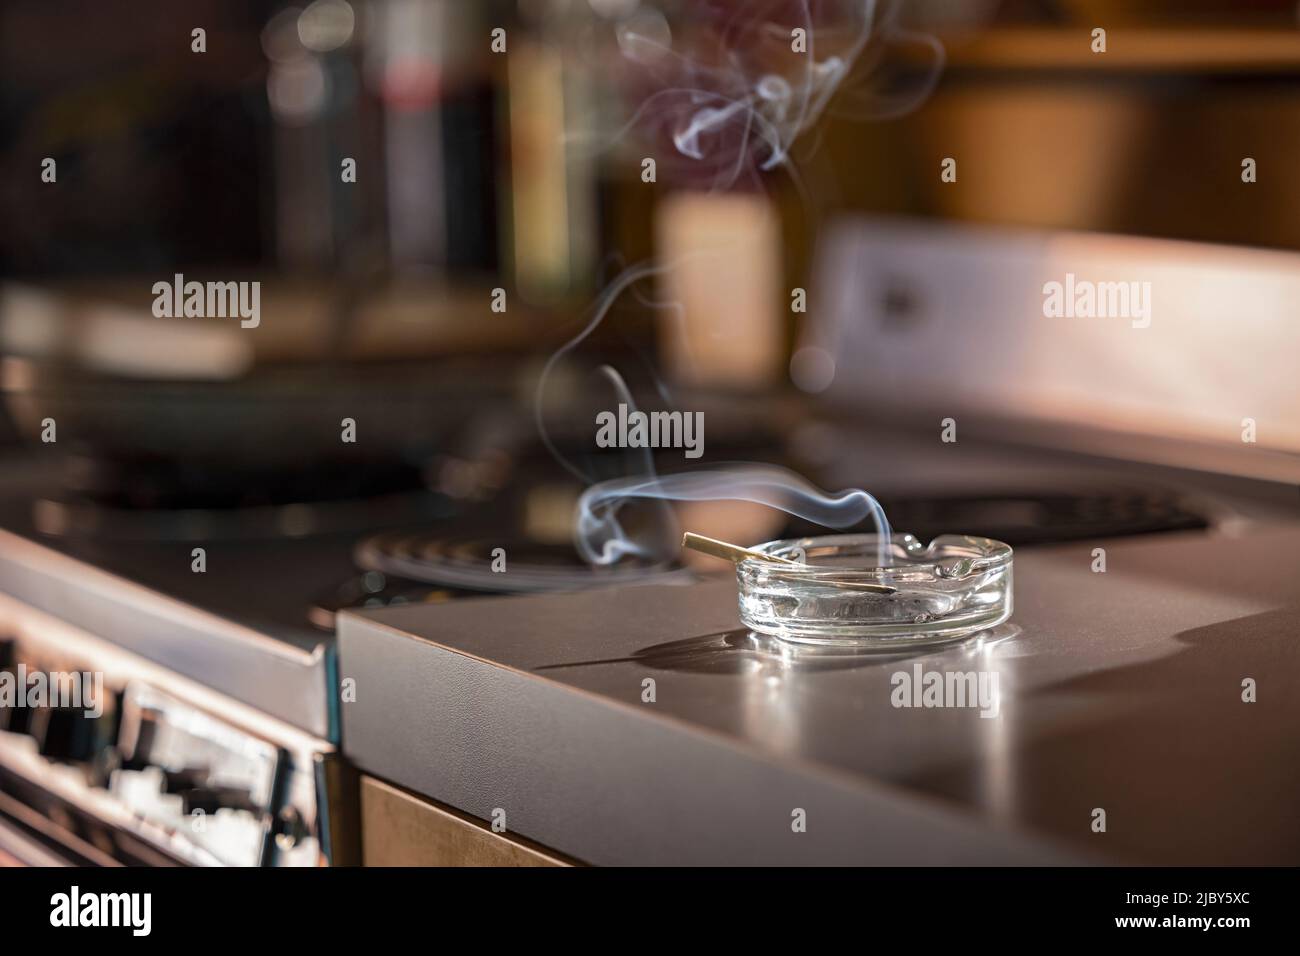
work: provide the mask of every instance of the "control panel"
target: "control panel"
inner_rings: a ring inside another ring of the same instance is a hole
[[[332,745],[0,595],[0,817],[22,818],[46,837],[78,847],[78,862],[175,862],[194,865],[265,866],[322,865],[337,861],[324,807],[347,808],[351,795],[343,791],[340,758]]]

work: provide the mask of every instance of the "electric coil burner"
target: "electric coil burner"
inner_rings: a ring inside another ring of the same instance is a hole
[[[34,501],[32,521],[43,534],[86,540],[182,541],[275,539],[366,532],[378,526],[444,518],[453,511],[447,498],[423,487],[419,470],[399,465],[373,464],[261,475],[242,474],[239,482],[222,475],[197,475],[172,463],[151,461],[127,462],[75,455],[61,465],[53,489]]]
[[[460,590],[502,593],[530,593],[647,583],[668,583],[692,579],[690,573],[675,565],[627,560],[610,567],[592,567],[581,561],[571,544],[550,544],[520,539],[484,538],[452,539],[425,532],[394,532],[378,534],[363,541],[355,552],[356,563],[365,570]]]
[[[678,565],[627,560],[614,567],[593,568],[581,561],[570,544],[539,542],[513,531],[497,537],[454,538],[433,530],[383,532],[361,540],[352,554],[359,570],[312,604],[307,618],[320,629],[333,631],[337,612],[354,608],[370,609],[473,598],[491,594],[522,594],[656,583],[688,583],[696,579],[692,573]]]

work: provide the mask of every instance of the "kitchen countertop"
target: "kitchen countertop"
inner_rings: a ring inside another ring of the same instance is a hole
[[[1240,536],[1195,531],[1105,542],[1107,571],[1093,573],[1092,543],[1028,549],[1016,554],[1015,612],[1009,625],[978,640],[908,657],[812,652],[753,637],[738,627],[733,581],[464,602],[346,614],[340,626],[340,675],[355,680],[356,700],[342,705],[344,751],[364,770],[488,820],[501,807],[511,830],[592,863],[1024,863],[1087,860],[1167,864],[1300,863],[1300,696],[1300,530],[1292,526]],[[978,708],[900,708],[890,702],[899,672],[996,672],[998,716],[981,716]],[[791,830],[796,808],[806,811],[806,833]],[[1245,679],[1256,681],[1257,702],[1242,701]],[[643,701],[644,680],[654,679],[654,702]],[[1105,810],[1105,832],[1094,832],[1095,810]]]

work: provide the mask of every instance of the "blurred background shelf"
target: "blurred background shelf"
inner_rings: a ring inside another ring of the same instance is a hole
[[[987,30],[954,32],[943,37],[952,68],[1011,70],[1053,70],[1268,73],[1300,73],[1300,29],[1193,27],[1123,27],[1100,20],[1095,25],[1107,29],[1107,51],[1102,55],[1091,51],[1091,27],[1082,24],[1069,27],[1006,26]]]

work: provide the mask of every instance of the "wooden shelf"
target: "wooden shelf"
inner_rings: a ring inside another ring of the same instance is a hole
[[[1065,28],[1002,28],[942,36],[950,67],[971,69],[1076,70],[1128,70],[1168,72],[1300,73],[1300,29],[1184,28],[1107,28],[1107,53],[1091,52],[1091,26]]]

